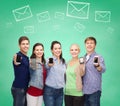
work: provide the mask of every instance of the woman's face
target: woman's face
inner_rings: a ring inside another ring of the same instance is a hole
[[[70,54],[71,54],[73,58],[78,57],[78,56],[80,52],[80,48],[76,45],[75,44],[71,46],[70,49]]]
[[[61,49],[61,45],[56,43],[56,44],[53,45],[52,53],[54,56],[58,58],[59,57],[60,57],[62,50]]]
[[[43,48],[40,44],[39,46],[36,46],[34,52],[34,53],[36,56],[36,58],[41,58],[44,52]]]

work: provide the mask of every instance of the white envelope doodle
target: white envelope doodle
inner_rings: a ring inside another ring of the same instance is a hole
[[[111,18],[111,12],[109,11],[95,11],[95,21],[98,22],[110,22]]]
[[[53,25],[53,30],[56,31],[60,30],[60,25]]]
[[[11,22],[7,22],[6,25],[7,28],[11,28],[13,25],[13,23]]]
[[[24,29],[24,33],[34,33],[34,26],[25,26]]]
[[[63,14],[65,13],[60,12],[56,12],[55,14],[55,18],[58,19],[63,20],[65,15]]]
[[[85,26],[83,24],[77,23],[74,25],[75,30],[76,30],[82,33],[85,29]]]
[[[39,22],[44,22],[50,20],[50,16],[48,11],[44,11],[46,12],[39,13],[37,14],[37,18]]]
[[[32,17],[33,16],[30,8],[28,4],[27,6],[22,7],[14,10],[12,11],[15,19],[17,21],[21,21]]]
[[[112,34],[114,32],[114,28],[110,27],[108,27],[107,30],[108,33]]]
[[[67,7],[67,11],[66,15],[70,17],[82,19],[88,19],[89,17],[89,13],[90,3],[83,2],[69,1],[68,0]]]

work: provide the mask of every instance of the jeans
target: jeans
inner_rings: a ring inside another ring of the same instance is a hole
[[[44,93],[43,97],[45,106],[62,106],[63,104],[63,88],[57,89],[47,86],[45,86]]]
[[[73,96],[65,95],[65,106],[84,106],[84,96]]]
[[[26,106],[26,90],[21,88],[16,88],[13,87],[12,86],[11,91],[13,98],[13,106]]]
[[[85,106],[100,106],[100,103],[101,91],[98,91],[92,94],[85,94]]]

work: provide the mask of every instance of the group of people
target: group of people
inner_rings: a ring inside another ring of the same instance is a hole
[[[65,60],[62,55],[62,46],[60,42],[58,41],[53,41],[51,44],[51,49],[52,55],[49,59],[45,59],[44,54],[44,47],[42,43],[36,43],[33,47],[32,53],[30,57],[30,60],[27,54],[29,47],[30,43],[29,38],[25,36],[21,36],[18,41],[19,45],[20,51],[14,55],[13,61],[14,73],[14,80],[11,88],[11,92],[13,97],[13,106],[42,106],[43,100],[45,106],[63,106],[63,101],[65,105],[66,106],[100,106],[101,89],[102,77],[102,73],[105,72],[105,67],[104,60],[102,56],[95,52],[95,48],[97,43],[96,39],[93,37],[87,37],[85,40],[86,53],[83,57],[83,59],[81,63],[79,56],[80,52],[80,48],[78,44],[72,44],[70,48],[71,59],[67,62]],[[95,57],[98,57],[96,63],[95,61]]]

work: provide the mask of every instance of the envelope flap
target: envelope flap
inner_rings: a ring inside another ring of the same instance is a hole
[[[103,18],[105,18],[105,17],[110,15],[110,12],[108,11],[109,12],[105,11],[98,11],[100,12],[96,12],[96,14]]]
[[[27,10],[28,8],[29,10],[29,6],[26,6],[15,10],[15,13],[21,14],[25,14]]]
[[[33,29],[35,27],[31,26],[25,26],[24,29]]]
[[[55,15],[58,16],[64,16],[64,13],[56,12]]]
[[[42,18],[46,18],[49,17],[49,13],[47,12],[43,12],[45,13],[41,13],[37,15]]]
[[[81,11],[87,7],[88,7],[89,3],[76,2],[71,2],[73,1],[69,2],[69,3],[75,10],[79,12],[80,11]]]

